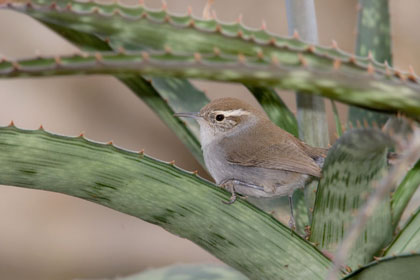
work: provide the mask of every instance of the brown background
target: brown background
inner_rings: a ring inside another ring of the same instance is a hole
[[[174,263],[214,263],[218,260],[187,240],[173,236],[160,228],[137,219],[82,200],[58,194],[1,186],[0,191],[0,279],[59,279],[109,277],[137,272],[149,267],[158,267]],[[68,135],[77,135],[83,130],[87,137],[96,141],[106,141],[113,140],[116,145],[133,150],[144,148],[150,156],[169,161],[175,159],[178,165],[188,170],[196,170],[198,165],[176,137],[149,109],[126,88],[112,77],[101,76],[71,77],[0,80],[0,125],[5,126],[13,119],[18,127],[36,129],[41,123],[48,131]],[[75,51],[74,47],[29,17],[9,11],[0,11],[0,54],[10,58],[22,58],[40,53],[46,55],[69,54]],[[409,64],[420,71],[419,47],[420,41],[418,34],[420,2],[415,0],[395,1],[391,2],[393,44],[396,67],[407,70]],[[334,38],[344,50],[351,52],[354,48],[356,20],[356,0],[316,0],[320,44],[329,45]],[[266,22],[269,30],[285,36],[287,31],[284,0],[216,0],[213,7],[221,20],[232,21],[242,14],[245,25],[259,27],[263,18]],[[244,98],[257,104],[242,86],[209,82],[194,82],[198,87],[206,91],[210,98],[233,96]],[[193,6],[195,16],[200,16],[206,0],[167,0],[169,11],[185,13],[187,5]],[[295,107],[293,94],[282,93],[291,108]],[[148,6],[157,8],[161,5],[159,1],[145,0]],[[340,106],[343,117],[346,109]]]

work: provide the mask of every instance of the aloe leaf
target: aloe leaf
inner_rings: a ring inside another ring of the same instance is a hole
[[[126,76],[118,78],[128,87],[154,111],[159,117],[177,136],[192,153],[199,163],[204,166],[204,161],[200,146],[198,139],[198,125],[188,119],[185,123],[172,115],[176,112],[187,111],[198,108],[207,102],[207,99],[203,92],[197,90],[187,81],[173,78],[166,81],[162,78],[144,78],[138,75],[124,75]],[[48,27],[79,47],[84,50],[95,51],[103,51],[112,50],[112,44],[108,43],[93,35],[66,28],[58,25],[45,23]],[[189,94],[191,94],[187,100],[184,96]],[[180,91],[175,94],[175,89]]]
[[[225,266],[212,264],[180,265],[174,265],[156,269],[150,269],[138,274],[133,275],[117,279],[122,280],[192,280],[196,279],[211,280],[247,280],[248,278],[236,271],[229,267]]]
[[[392,213],[392,219],[394,228],[397,226],[404,211],[409,202],[420,185],[420,161],[418,161],[410,171],[409,170],[403,180],[397,188],[395,192],[393,193],[391,201]]]
[[[391,256],[397,254],[409,253],[416,252],[420,252],[420,209],[418,209],[410,218],[406,223],[402,229],[395,238],[392,243],[387,249],[385,253],[386,256]]]
[[[254,86],[246,86],[249,90],[257,100],[265,111],[272,122],[273,122],[278,126],[292,134],[298,138],[298,128],[297,121],[294,114],[290,110],[279,96],[276,91],[270,88]]]
[[[386,158],[388,147],[392,146],[391,138],[378,130],[356,129],[345,133],[333,146],[329,151],[323,169],[323,176],[318,187],[311,228],[312,234],[310,240],[319,244],[320,248],[333,252],[341,242],[350,225],[355,213],[364,203],[374,188],[374,182],[382,177],[387,167],[387,162]],[[392,236],[390,201],[385,199],[376,209],[365,228],[353,246],[347,258],[349,266],[353,268],[368,262],[381,249],[389,242]]]
[[[301,89],[318,88],[323,95],[343,102],[352,104],[360,102],[381,110],[402,111],[417,118],[420,114],[420,87],[416,84],[407,82],[403,85],[394,86],[387,84],[378,88],[379,83],[371,83],[368,75],[357,76],[351,76],[360,78],[340,85],[335,81],[323,83],[334,74],[320,71],[314,69],[313,75],[302,74],[298,66],[292,66],[287,70],[280,66],[274,66],[268,62],[249,59],[246,64],[254,70],[250,71],[242,62],[238,62],[235,57],[226,56],[222,57],[216,54],[211,54],[204,56],[196,56],[162,52],[142,53],[134,52],[117,53],[103,52],[89,54],[79,54],[67,56],[26,59],[12,62],[4,59],[0,64],[0,78],[52,76],[57,75],[105,74],[118,75],[133,75],[133,74],[207,79],[221,81],[239,82],[254,85],[277,86],[292,89]],[[345,90],[340,89],[341,85],[347,87]],[[407,85],[412,89],[406,89]]]
[[[329,143],[329,139],[328,124],[326,118],[324,98],[314,95],[308,95],[298,91],[296,93],[297,116],[299,127],[299,135],[302,140],[311,145],[317,147],[327,147]],[[299,1],[289,0],[285,0],[288,28],[288,32],[291,37],[295,34],[305,41],[314,44],[318,44],[318,32],[314,0],[303,0]]]
[[[331,104],[333,112],[335,122],[336,130],[337,137],[341,137],[343,133],[343,130],[339,115],[336,104],[335,102],[331,100]]]
[[[153,85],[154,81],[150,80],[147,80],[140,76],[122,76],[116,75],[118,79],[124,83],[128,87],[148,105],[165,123],[189,149],[197,160],[204,166],[204,161],[199,140],[196,136],[195,131],[185,125],[183,121],[173,116],[174,112],[167,102],[165,101]]]
[[[328,48],[310,45],[294,38],[284,38],[272,35],[263,30],[251,30],[239,24],[225,24],[212,20],[193,19],[188,15],[181,16],[169,14],[165,11],[150,11],[141,6],[121,6],[117,4],[100,4],[92,2],[55,2],[38,0],[25,5],[21,3],[3,4],[0,7],[18,10],[34,17],[39,20],[75,29],[82,32],[91,33],[113,40],[142,46],[149,49],[166,49],[175,53],[189,54],[196,53],[195,58],[203,61],[187,71],[188,65],[178,65],[177,70],[171,69],[143,74],[165,75],[231,81],[303,91],[307,93],[318,94],[347,103],[385,111],[403,111],[415,116],[419,115],[420,91],[416,77],[412,74],[403,74],[399,71],[378,63],[368,58],[354,57],[335,48]],[[216,57],[206,63],[205,56],[214,53]],[[169,59],[174,63],[179,58],[170,55]],[[207,73],[212,67],[214,73]],[[230,56],[228,60],[223,58]]]
[[[168,105],[176,112],[198,111],[210,101],[206,95],[195,87],[188,81],[183,79],[169,78],[149,77],[148,79],[152,80],[152,85],[163,99],[167,101]],[[258,87],[249,86],[248,88],[261,105],[271,119],[278,125],[287,131],[297,136],[297,122],[294,116],[274,90],[270,88]],[[61,35],[80,46],[84,46],[85,42],[89,42],[93,40],[98,40],[101,42],[93,44],[94,48],[90,49],[93,52],[98,45],[97,51],[104,50],[109,50],[99,45],[110,45],[117,52],[119,47],[132,50],[142,50],[142,46],[123,44],[121,47],[121,43],[109,40],[107,43],[93,35],[75,31],[71,29],[54,25],[46,24],[49,27],[56,31]],[[186,119],[187,126],[198,139],[199,137],[199,127],[196,121],[192,120]]]
[[[192,173],[185,172],[172,164],[159,161],[144,155],[124,150],[109,144],[94,143],[81,137],[74,138],[49,134],[42,130],[32,131],[22,130],[12,126],[0,128],[0,184],[58,192],[89,200],[158,225],[172,233],[191,240],[251,279],[323,279],[330,263],[319,251],[272,217],[242,199],[231,205],[224,204],[220,201],[228,199],[229,193]]]
[[[390,22],[389,5],[388,0],[358,0],[358,22],[356,50],[356,55],[365,56],[371,55],[376,61],[382,62],[386,62],[392,65],[391,34]],[[349,121],[355,125],[357,124],[357,121],[361,122],[365,121],[370,125],[377,124],[380,126],[384,125],[390,115],[383,113],[376,112],[357,107],[351,106],[349,109]]]
[[[152,85],[160,95],[166,100],[173,111],[178,112],[198,112],[205,105],[210,102],[204,92],[199,90],[195,87],[188,81],[183,79],[170,78],[166,78],[152,77]],[[188,119],[184,120],[188,123],[188,127],[198,140],[199,138],[199,126],[197,122],[193,120]]]
[[[420,259],[420,254],[411,254],[409,255],[402,255],[380,259],[360,268],[349,275],[343,278],[343,280],[393,280],[397,279],[412,280],[417,280],[419,275],[418,270]]]

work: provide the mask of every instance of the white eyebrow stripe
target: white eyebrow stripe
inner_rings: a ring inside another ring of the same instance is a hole
[[[233,116],[238,116],[249,115],[250,113],[250,112],[240,109],[234,109],[236,110],[219,111],[214,112],[217,114],[218,113],[222,114],[226,117]]]

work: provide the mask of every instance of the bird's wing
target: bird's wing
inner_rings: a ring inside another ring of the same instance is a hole
[[[252,142],[240,149],[227,149],[226,158],[228,162],[243,166],[258,167],[270,169],[275,169],[295,172],[304,174],[308,174],[317,177],[321,177],[321,168],[316,164],[315,160],[305,153],[303,149],[300,147],[298,142],[292,141],[286,142],[282,142],[270,145],[263,142]]]

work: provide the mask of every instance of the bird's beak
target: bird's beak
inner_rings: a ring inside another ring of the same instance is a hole
[[[185,113],[175,113],[174,116],[179,117],[184,117],[198,119],[202,117],[200,116],[199,112],[187,112]]]

